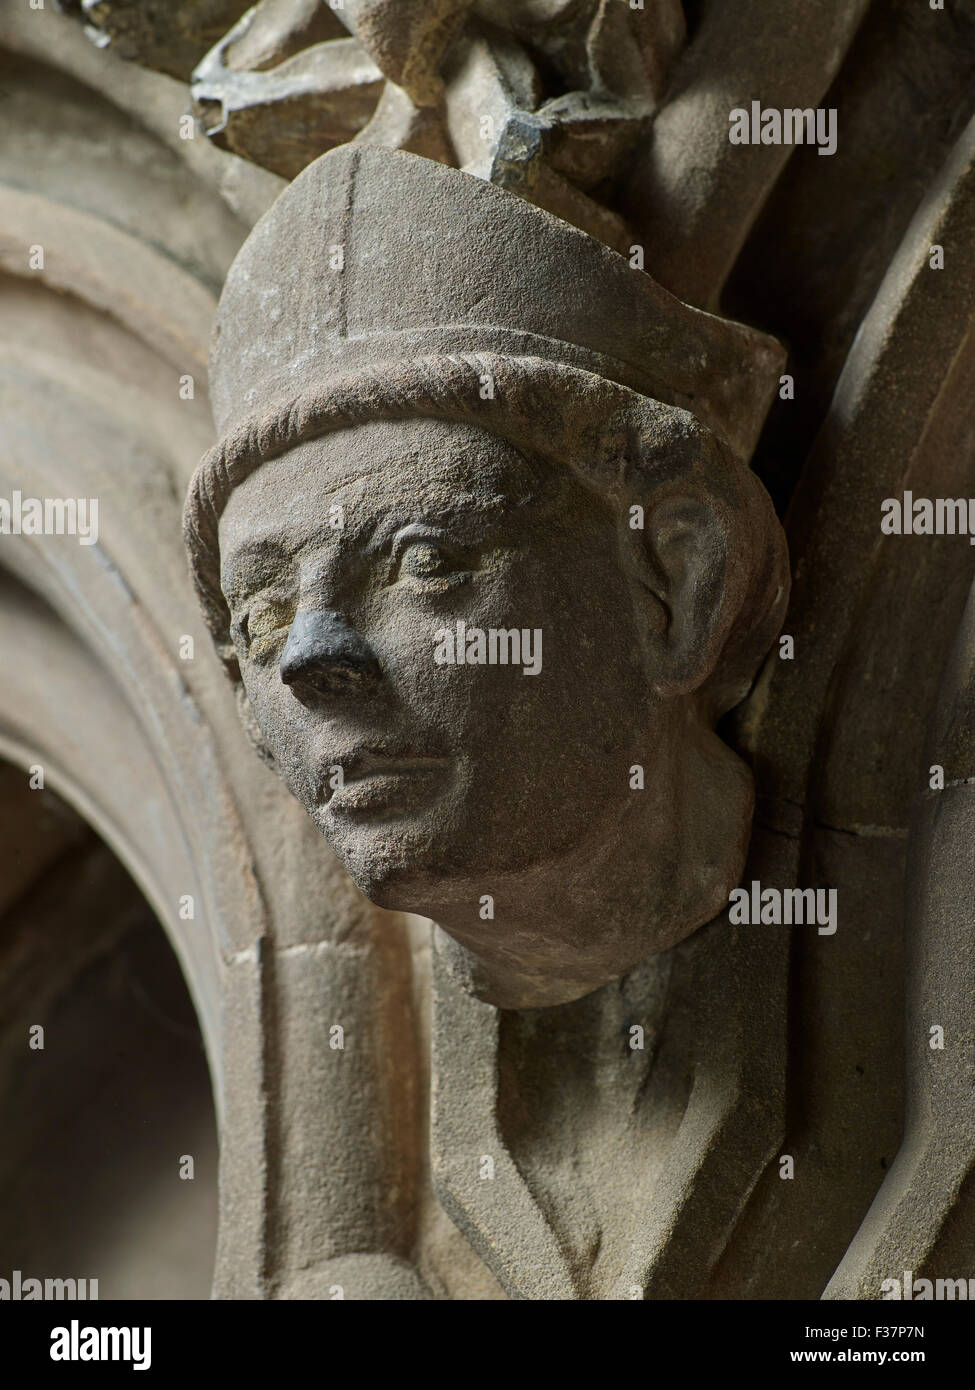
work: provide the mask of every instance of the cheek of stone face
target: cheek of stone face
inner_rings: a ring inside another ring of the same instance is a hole
[[[309,733],[307,712],[302,710],[289,689],[281,680],[277,661],[258,669],[242,660],[241,666],[247,699],[266,746],[274,758],[275,765],[291,792],[311,811],[318,798],[315,783],[317,769]]]
[[[611,543],[592,547],[588,529],[577,537],[577,555],[568,555],[566,537],[538,535],[533,544],[501,555],[476,586],[459,589],[450,603],[434,610],[415,597],[394,601],[373,613],[368,635],[382,655],[394,690],[396,712],[417,730],[431,731],[454,758],[455,777],[449,792],[435,805],[436,831],[425,848],[429,857],[474,873],[517,870],[553,856],[585,839],[597,817],[616,814],[630,798],[629,774],[646,701],[646,686],[639,658],[631,590],[621,576]],[[519,664],[511,664],[513,633],[517,633]],[[578,583],[566,581],[567,562]],[[504,650],[509,664],[491,659]],[[439,632],[439,664],[433,638]]]

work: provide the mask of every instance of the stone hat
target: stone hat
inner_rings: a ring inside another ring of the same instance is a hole
[[[224,436],[245,420],[273,416],[305,393],[326,391],[329,381],[412,359],[475,353],[536,359],[582,369],[669,405],[689,410],[745,460],[750,457],[783,366],[783,350],[777,341],[760,332],[686,306],[598,240],[499,187],[425,158],[377,147],[344,145],[318,158],[293,181],[254,228],[230,269],[220,301],[211,354],[211,398],[218,431]]]

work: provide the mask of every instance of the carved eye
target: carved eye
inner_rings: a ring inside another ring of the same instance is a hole
[[[411,535],[407,533],[400,536],[394,550],[394,566],[397,580],[411,581],[429,590],[440,591],[465,582],[472,576],[468,557],[460,557],[452,549],[425,535]]]
[[[401,576],[423,579],[431,579],[445,577],[452,572],[453,567],[449,556],[435,544],[426,541],[410,543],[400,556],[399,571]]]
[[[294,619],[294,605],[290,600],[258,597],[238,621],[238,629],[244,641],[248,646],[252,644],[284,634]]]

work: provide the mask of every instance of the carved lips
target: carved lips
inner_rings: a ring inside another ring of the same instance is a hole
[[[412,809],[434,791],[442,773],[449,767],[449,760],[441,757],[421,757],[380,753],[373,750],[360,750],[345,759],[330,764],[323,778],[323,798],[330,812],[344,814],[402,813]]]

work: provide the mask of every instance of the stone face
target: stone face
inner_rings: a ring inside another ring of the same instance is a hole
[[[98,497],[99,540],[0,532],[0,962],[7,1187],[0,1228],[46,1253],[85,1239],[23,1174],[36,1121],[73,1090],[60,1041],[24,1065],[25,1010],[41,1006],[91,1040],[86,1017],[129,985],[129,894],[116,855],[156,914],[144,934],[180,962],[209,1064],[221,1167],[214,1296],[237,1299],[780,1299],[884,1296],[889,1278],[973,1278],[971,870],[973,550],[965,534],[884,534],[884,499],[973,497],[973,1],[808,4],[670,0],[436,0],[264,0],[258,5],[66,2],[0,7],[0,493]],[[763,107],[836,109],[837,151],[729,141],[730,112],[760,96]],[[729,889],[835,897],[836,933],[729,913]],[[169,1192],[141,1208],[157,1227],[188,1232],[201,1209]],[[71,812],[51,818],[25,778],[38,763]],[[185,1119],[213,1150],[209,1100],[190,1091]],[[128,1181],[160,1159],[135,1142],[119,1161]],[[158,1272],[129,1247],[134,1287],[152,1289]],[[115,1288],[104,1249],[87,1245],[88,1270]],[[87,1207],[86,1179],[64,1167],[63,1191]],[[178,524],[189,479],[190,579]],[[795,579],[787,612],[779,514]],[[85,1173],[103,1191],[115,1171],[95,1158]]]
[[[752,798],[748,774],[711,732],[713,721],[745,691],[784,611],[788,584],[778,525],[761,488],[725,441],[743,446],[759,423],[775,346],[746,330],[687,310],[594,241],[486,184],[409,157],[370,150],[326,156],[302,175],[262,222],[230,271],[219,314],[211,378],[225,442],[202,464],[187,506],[187,541],[206,611],[259,743],[366,895],[379,905],[432,917],[466,949],[454,967],[478,996],[509,1009],[563,1002],[589,991],[677,941],[721,910],[740,874]],[[618,303],[617,317],[585,315],[558,290],[570,257]],[[403,202],[434,198],[438,241],[420,242]],[[721,355],[738,351],[736,380],[716,374]],[[535,259],[514,265],[501,249],[516,242]],[[646,874],[625,869],[650,844]],[[644,312],[623,306],[642,292]]]

